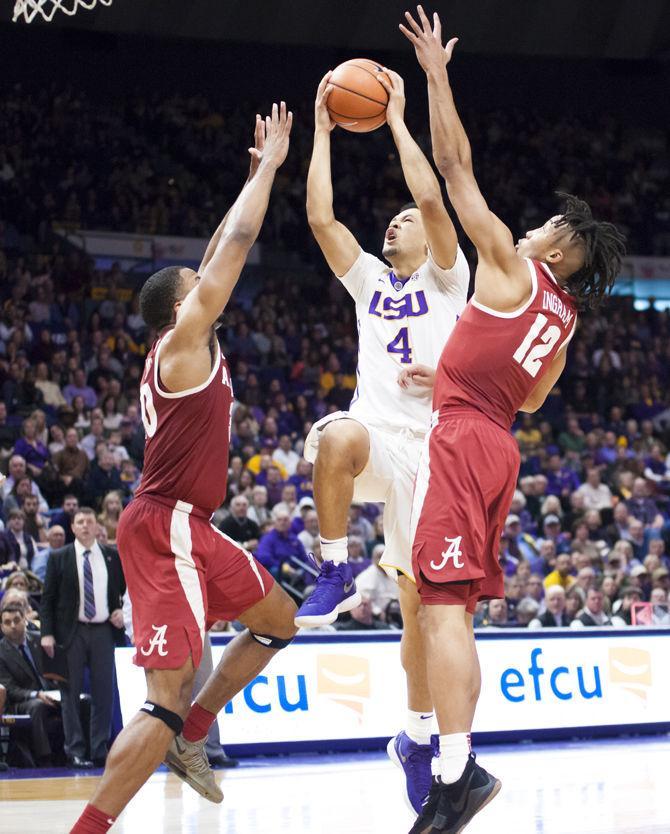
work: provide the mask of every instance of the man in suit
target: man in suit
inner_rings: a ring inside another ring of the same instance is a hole
[[[0,682],[6,691],[8,709],[15,714],[31,716],[31,753],[34,766],[52,766],[52,749],[48,734],[57,732],[60,712],[58,703],[50,698],[47,692],[49,686],[42,676],[41,651],[39,637],[27,631],[24,613],[20,605],[14,602],[3,606],[0,616],[3,638],[0,642]]]
[[[571,619],[566,612],[566,594],[564,589],[559,585],[553,585],[546,590],[545,600],[546,602],[546,611],[541,615],[533,620],[529,624],[529,628],[562,627],[567,627],[570,623]]]
[[[75,542],[52,552],[48,562],[41,609],[42,627],[42,648],[52,657],[57,643],[66,653],[68,668],[68,684],[62,688],[62,704],[66,754],[74,767],[86,769],[105,762],[112,717],[115,646],[125,646],[122,607],[122,599],[126,586],[118,553],[115,548],[96,543],[97,522],[95,512],[89,508],[80,508],[75,514],[72,526]],[[84,670],[89,669],[91,685],[91,716],[90,739],[91,761],[86,758],[86,744],[79,716],[79,704]]]
[[[35,552],[35,541],[24,531],[25,519],[23,511],[16,508],[9,511],[7,515],[7,528],[0,535],[0,564],[9,565],[15,564],[19,569],[30,569]]]

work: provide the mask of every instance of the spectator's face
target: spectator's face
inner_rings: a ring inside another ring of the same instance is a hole
[[[10,518],[8,522],[8,526],[15,534],[19,534],[23,532],[24,526],[24,519],[23,515],[17,515]]]
[[[582,570],[582,569],[591,567],[591,559],[589,555],[580,551],[574,551],[571,555],[571,559],[573,568],[578,571]]]
[[[279,447],[285,452],[289,452],[291,449],[291,443],[289,435],[281,435],[279,442]]]
[[[289,504],[295,504],[297,499],[297,494],[295,486],[291,484],[284,487],[281,496],[281,500]]]
[[[9,468],[9,474],[15,481],[26,474],[26,462],[21,456],[15,456],[10,459]]]
[[[1,617],[1,626],[3,635],[10,641],[15,644],[20,645],[25,641],[26,623],[23,613],[11,611],[3,611]]]
[[[103,419],[95,417],[91,421],[91,433],[97,436],[102,436],[104,432],[104,426]]]
[[[590,469],[587,476],[587,481],[592,487],[597,488],[600,484],[601,480],[599,471],[596,469]]]
[[[652,604],[657,605],[666,605],[668,600],[667,594],[664,588],[658,587],[653,589],[650,596],[650,600]]]
[[[570,555],[566,554],[560,554],[556,560],[556,569],[561,576],[564,577],[568,575],[570,571],[571,567],[571,559]]]
[[[628,530],[630,535],[632,539],[637,541],[642,539],[644,536],[644,526],[640,520],[636,519],[632,519],[629,524]]]
[[[275,518],[275,527],[278,532],[282,534],[288,532],[291,522],[290,515],[284,512],[280,512]]]
[[[526,584],[525,594],[538,601],[543,598],[543,584],[542,579],[538,576],[531,575]]]
[[[267,491],[264,487],[254,487],[252,494],[253,502],[256,507],[263,507],[267,505],[268,496]]]
[[[591,568],[582,568],[579,572],[577,578],[577,584],[585,590],[589,588],[595,581],[595,571]]]
[[[543,540],[540,545],[540,554],[546,563],[551,565],[555,561],[556,553],[556,547],[554,542],[550,540]]]
[[[508,618],[507,602],[503,599],[494,599],[489,602],[489,618],[491,622],[500,623],[506,623]]]
[[[4,402],[0,402],[0,421],[2,421],[6,419],[7,415],[7,410],[6,405]]]
[[[522,584],[518,578],[512,577],[507,585],[506,593],[506,597],[515,600],[519,600],[522,595]]]
[[[113,468],[114,464],[114,459],[112,453],[107,450],[103,450],[99,456],[99,465],[102,470],[109,472]]]
[[[420,211],[413,208],[401,212],[391,219],[385,235],[382,251],[385,258],[392,263],[394,259],[398,258],[416,261],[418,266],[424,260],[427,254],[427,246],[426,235]]]
[[[648,493],[647,488],[647,483],[645,479],[641,478],[636,478],[633,485],[633,496],[636,498],[646,498]]]
[[[31,494],[26,496],[24,500],[23,506],[23,510],[26,515],[33,516],[37,514],[38,508],[38,499]]]
[[[628,510],[625,504],[621,503],[618,503],[615,508],[613,514],[615,522],[621,525],[625,524],[628,518]]]
[[[105,505],[108,513],[120,513],[122,508],[122,503],[118,495],[115,494],[108,497],[105,502]]]
[[[231,502],[231,510],[234,516],[235,517],[241,519],[246,517],[249,504],[245,496],[236,496]]]
[[[77,369],[74,373],[74,383],[76,387],[81,388],[85,387],[85,375],[83,370]]]
[[[78,499],[74,497],[68,497],[64,499],[63,506],[63,512],[69,516],[73,517],[75,513],[78,509],[79,505]]]
[[[270,466],[267,471],[267,482],[272,485],[275,485],[281,482],[281,474],[279,470],[274,466]]]
[[[319,531],[318,514],[313,510],[309,510],[306,514],[304,520],[305,528],[308,533],[313,536],[317,536]]]
[[[57,549],[64,546],[65,542],[65,530],[59,525],[55,525],[48,530],[47,534],[47,538],[50,548]]]
[[[603,578],[602,586],[602,590],[604,594],[611,598],[616,594],[617,588],[617,582],[613,576],[607,576]]]
[[[553,614],[560,614],[565,610],[566,602],[565,593],[561,587],[553,586],[547,591],[546,600],[547,609]]]
[[[94,514],[79,512],[75,514],[72,527],[75,537],[80,543],[86,547],[90,547],[95,540],[98,526],[96,518]]]
[[[68,429],[65,438],[66,446],[71,449],[76,449],[78,445],[78,433],[76,429]]]

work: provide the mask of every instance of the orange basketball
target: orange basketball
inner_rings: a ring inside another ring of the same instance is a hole
[[[370,132],[386,122],[386,108],[388,101],[388,95],[385,89],[377,79],[377,75],[384,74],[381,66],[374,61],[367,59],[352,59],[337,66],[331,75],[329,83],[333,88],[328,97],[327,106],[331,119],[344,129],[354,132]]]

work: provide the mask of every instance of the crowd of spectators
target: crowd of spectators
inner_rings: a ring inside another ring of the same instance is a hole
[[[155,336],[140,318],[135,283],[116,265],[104,272],[76,251],[52,245],[51,224],[207,236],[216,226],[239,180],[240,149],[248,144],[248,118],[237,113],[223,117],[204,99],[131,100],[122,108],[90,105],[81,93],[34,94],[5,89],[3,134],[0,140],[0,469],[8,476],[0,492],[0,609],[9,607],[5,636],[22,627],[37,635],[44,606],[40,598],[52,553],[73,542],[72,522],[81,506],[94,509],[99,551],[114,545],[120,515],[136,491],[141,475],[145,439],[138,393],[144,357]],[[670,312],[636,312],[631,301],[618,299],[601,312],[585,314],[571,347],[567,370],[538,415],[521,415],[513,429],[523,457],[519,482],[500,544],[500,561],[505,573],[505,599],[479,605],[476,625],[539,628],[670,623]],[[235,393],[226,501],[213,518],[222,531],[251,551],[298,602],[308,594],[317,572],[319,529],[313,498],[312,469],[302,456],[304,439],[315,419],[348,406],[356,384],[357,337],[354,309],[340,284],[323,273],[304,224],[304,165],[310,145],[309,120],[297,123],[292,160],[279,179],[266,230],[268,241],[314,262],[312,269],[265,268],[254,289],[233,299],[218,334],[230,366]],[[626,226],[638,253],[669,252],[668,169],[654,152],[663,138],[650,133],[643,143],[632,143],[630,131],[607,121],[593,131],[570,119],[547,131],[540,122],[513,112],[472,120],[470,127],[478,152],[480,178],[508,218],[523,229],[544,211],[547,182],[570,190],[578,182],[602,214]],[[335,161],[337,201],[362,242],[375,250],[378,232],[405,197],[397,163],[389,158],[388,138],[381,132],[367,138],[346,137],[348,155]],[[362,604],[335,625],[341,630],[402,628],[396,585],[378,565],[384,546],[383,508],[369,504],[351,506],[348,533],[349,558],[362,594]],[[98,153],[103,133],[108,153]]]
[[[43,240],[54,221],[66,227],[157,234],[208,236],[241,185],[254,111],[200,96],[127,94],[121,101],[92,99],[82,91],[55,84],[42,88],[4,83],[0,90],[4,122],[0,136],[0,214],[10,243],[36,231]],[[554,190],[576,191],[593,205],[600,217],[618,223],[629,236],[630,253],[670,255],[670,173],[667,130],[642,129],[608,115],[588,121],[574,115],[546,119],[546,114],[510,107],[494,112],[479,108],[463,112],[473,146],[479,181],[493,208],[518,233],[555,212]],[[337,210],[370,246],[381,239],[387,220],[408,197],[389,134],[384,128],[366,136],[337,135],[334,144],[334,181]],[[290,155],[280,174],[262,239],[302,260],[315,255],[304,217],[306,164],[310,154],[313,101],[291,101],[296,114]],[[409,123],[424,146],[428,146],[426,114],[409,100]]]

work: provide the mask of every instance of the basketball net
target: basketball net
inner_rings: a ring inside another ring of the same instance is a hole
[[[89,10],[94,8],[97,2],[109,7],[113,0],[16,0],[13,15],[13,22],[17,22],[22,16],[26,23],[31,23],[36,16],[40,16],[49,23],[58,10],[70,16],[74,16],[80,7]]]

